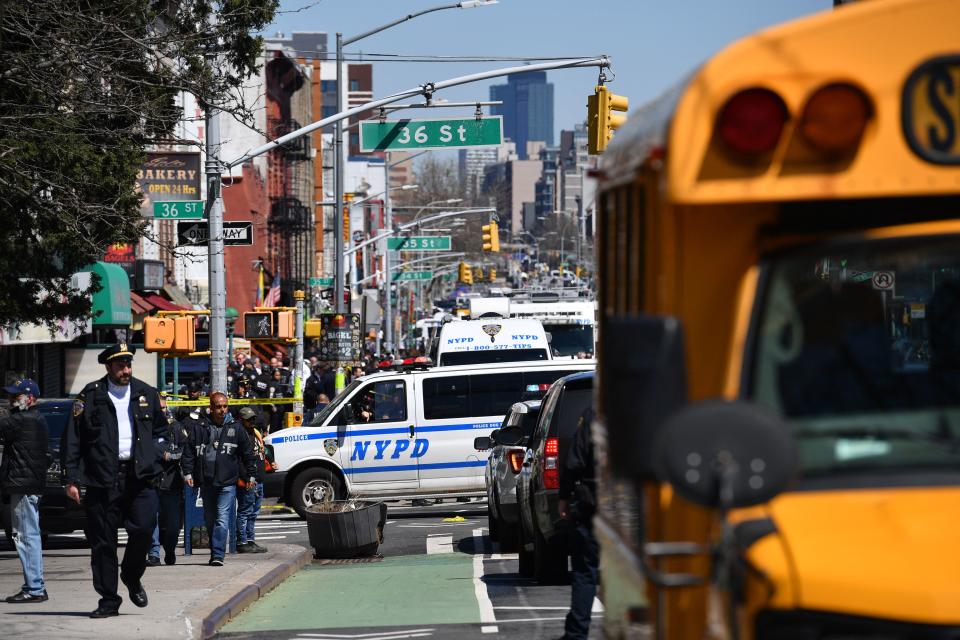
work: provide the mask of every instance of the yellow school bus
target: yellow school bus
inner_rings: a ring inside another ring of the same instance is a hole
[[[651,623],[658,638],[730,637],[751,639],[960,638],[960,3],[955,0],[875,0],[851,4],[759,32],[717,54],[662,98],[632,113],[600,161],[597,230],[601,341],[595,434],[601,500],[594,529],[600,542],[604,630],[609,637],[633,637]]]

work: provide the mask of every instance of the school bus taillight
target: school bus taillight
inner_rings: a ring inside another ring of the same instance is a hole
[[[772,91],[762,88],[750,88],[737,93],[730,98],[721,110],[717,123],[717,133],[720,139],[730,150],[742,156],[758,156],[772,151],[779,141],[789,114],[783,99]]]
[[[804,108],[799,125],[799,133],[807,143],[819,151],[834,154],[851,152],[857,148],[873,111],[871,101],[860,88],[847,84],[831,84],[818,89],[808,100]]]

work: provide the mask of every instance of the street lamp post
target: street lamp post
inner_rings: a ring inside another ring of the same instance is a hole
[[[343,130],[342,121],[338,120],[334,127],[334,139],[335,207],[334,226],[336,230],[334,250],[336,254],[334,280],[335,310],[340,313],[344,312],[343,243],[342,239],[343,217],[343,203],[345,164],[343,154]],[[460,2],[434,7],[415,12],[371,30],[350,38],[344,39],[342,33],[336,33],[336,100],[338,111],[343,111],[342,101],[344,97],[343,84],[343,48],[358,41],[423,15],[438,11],[458,8],[463,9],[496,4],[498,0],[464,0]]]

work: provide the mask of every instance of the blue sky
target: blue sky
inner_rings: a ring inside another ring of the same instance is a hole
[[[425,15],[349,46],[347,53],[388,53],[392,54],[538,57],[611,55],[616,79],[607,84],[613,92],[630,98],[630,111],[657,96],[726,45],[761,28],[831,8],[831,0],[673,0],[654,2],[646,0],[502,0],[496,5],[463,10],[455,9]],[[331,49],[337,30],[348,38],[385,24],[410,12],[446,4],[443,0],[283,0],[276,20],[263,34],[299,31],[327,31],[330,35]],[[374,93],[376,98],[432,81],[498,68],[519,65],[523,62],[446,63],[380,62],[374,66]],[[569,128],[586,117],[586,96],[593,92],[598,70],[594,68],[548,72],[555,94],[554,129]],[[453,101],[489,100],[489,85],[504,83],[504,78],[449,89],[437,95]],[[455,109],[433,110],[432,117],[455,117],[464,113]],[[426,111],[404,111],[404,117],[427,117]]]

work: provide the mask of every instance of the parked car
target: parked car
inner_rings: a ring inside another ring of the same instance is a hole
[[[543,399],[536,427],[528,442],[517,484],[517,494],[520,519],[519,559],[521,575],[543,581],[563,580],[567,571],[567,547],[565,524],[560,516],[558,504],[560,477],[578,421],[592,405],[594,372],[586,372],[565,376],[556,381]]]
[[[40,500],[40,520],[41,530],[44,535],[51,533],[58,534],[70,533],[84,527],[85,512],[82,506],[76,504],[66,496],[60,465],[60,448],[61,438],[73,407],[73,399],[44,399],[38,403],[37,408],[46,419],[48,425],[49,445],[49,464],[45,487]],[[10,539],[9,509],[0,509],[0,522],[9,541]]]
[[[505,417],[500,429],[496,430],[488,437],[475,438],[474,446],[479,451],[489,450],[485,476],[487,490],[489,533],[490,539],[499,542],[502,552],[512,552],[517,550],[519,539],[518,527],[519,523],[516,490],[517,478],[522,466],[526,449],[526,442],[533,433],[541,407],[541,400],[531,400],[513,404]],[[502,433],[511,437],[497,438],[501,431],[510,427],[517,427],[520,431],[506,431]]]

